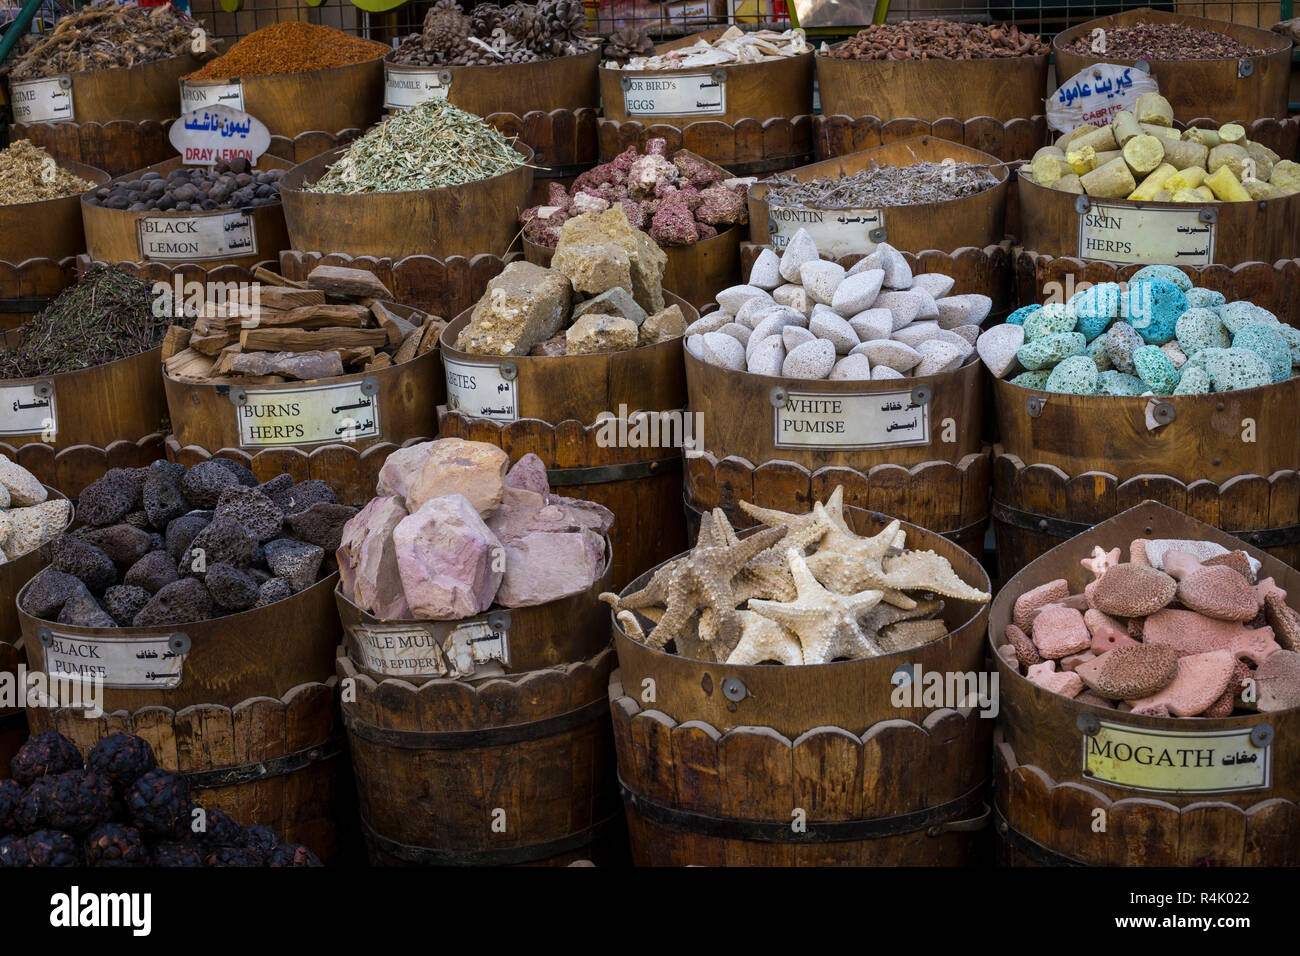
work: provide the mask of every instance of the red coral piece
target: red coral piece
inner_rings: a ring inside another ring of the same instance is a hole
[[[710,186],[701,193],[702,201],[696,212],[696,216],[702,221],[716,226],[720,225],[741,224],[747,222],[747,204],[744,194],[723,186]]]
[[[651,238],[662,246],[690,245],[698,241],[698,234],[693,216],[688,208],[680,203],[662,203],[653,217],[649,231]]]

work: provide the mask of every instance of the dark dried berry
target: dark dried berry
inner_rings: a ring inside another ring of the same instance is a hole
[[[0,838],[0,868],[26,867],[30,865],[30,860],[25,838],[14,836]]]
[[[113,783],[121,793],[125,793],[138,778],[157,767],[157,761],[149,743],[138,736],[116,733],[100,740],[87,756],[87,767],[104,773]]]
[[[263,856],[268,858],[273,850],[282,844],[281,836],[272,828],[264,825],[252,825],[244,829],[239,844],[253,848]]]
[[[94,828],[86,838],[85,852],[88,865],[111,868],[148,866],[150,861],[150,855],[139,831],[132,827],[116,823],[105,823]]]
[[[204,854],[199,846],[191,843],[167,842],[161,842],[153,845],[152,852],[154,866],[162,867],[181,867],[196,868],[204,866]]]
[[[52,731],[34,735],[25,742],[10,762],[11,776],[22,785],[29,785],[39,777],[58,774],[80,768],[82,764],[81,756],[74,744],[61,734]]]
[[[134,825],[148,836],[184,839],[190,834],[192,808],[189,783],[184,776],[167,770],[152,770],[139,777],[128,790],[126,802],[128,812]]]
[[[2,779],[0,783],[0,835],[5,835],[13,832],[15,828],[14,814],[22,798],[24,791],[22,786],[12,779]]]
[[[48,780],[50,787],[41,811],[42,823],[51,828],[77,834],[86,833],[98,824],[108,822],[113,816],[115,794],[110,779],[101,772],[77,770],[37,781],[29,791],[29,795]]]
[[[263,859],[255,850],[246,847],[223,846],[214,848],[205,857],[205,866],[212,867],[261,867],[265,865]]]
[[[15,828],[19,833],[26,833],[42,828],[48,824],[48,814],[57,776],[46,776],[35,779],[26,789],[13,813]]]
[[[28,835],[25,840],[30,866],[41,867],[78,867],[83,865],[84,857],[81,848],[75,839],[67,833],[52,829],[43,829]]]
[[[236,846],[242,844],[243,828],[229,815],[218,809],[206,809],[197,819],[203,821],[203,829],[196,831],[196,838],[210,846]]]
[[[300,844],[282,844],[273,850],[267,858],[266,866],[271,867],[319,867],[324,866],[317,856],[308,848]]]

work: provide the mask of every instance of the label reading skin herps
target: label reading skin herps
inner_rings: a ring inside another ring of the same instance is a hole
[[[1132,263],[1181,265],[1208,265],[1214,261],[1217,223],[1200,222],[1201,206],[1190,206],[1184,209],[1141,209],[1093,201],[1089,210],[1079,215],[1078,255],[1082,258]]]

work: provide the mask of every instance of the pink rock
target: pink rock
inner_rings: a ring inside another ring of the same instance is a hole
[[[1005,643],[997,646],[997,652],[1002,659],[1012,668],[1018,668],[1020,662],[1015,647],[1009,643]]]
[[[1072,672],[1076,671],[1078,667],[1094,659],[1098,656],[1090,650],[1079,653],[1072,654],[1062,658],[1058,662],[1061,670]]]
[[[539,456],[530,452],[521,457],[507,472],[504,481],[506,487],[527,490],[538,494],[545,498],[550,492],[546,466]]]
[[[1300,654],[1292,651],[1279,651],[1258,667],[1254,675],[1259,688],[1258,709],[1264,713],[1300,707]]]
[[[1230,716],[1235,710],[1238,696],[1245,687],[1244,681],[1253,677],[1254,672],[1242,661],[1238,659],[1230,684],[1221,697],[1204,712],[1202,716],[1212,718]]]
[[[518,488],[505,487],[503,493],[501,508],[512,507],[525,507],[539,509],[545,507],[547,503],[545,497],[534,492]]]
[[[1005,627],[1004,634],[1015,653],[1019,662],[1026,667],[1042,663],[1042,658],[1031,639],[1026,635],[1022,629],[1012,623]]]
[[[405,500],[418,479],[426,461],[432,452],[435,441],[429,441],[398,449],[389,454],[379,472],[376,491],[379,496],[395,496]]]
[[[604,557],[603,538],[586,529],[570,533],[534,533],[506,542],[506,570],[496,597],[497,603],[506,607],[520,607],[544,604],[589,589],[603,571]]]
[[[343,594],[360,607],[379,618],[406,620],[412,617],[403,588],[393,538],[394,528],[408,516],[401,497],[375,497],[344,525],[340,547],[336,550]]]
[[[1075,609],[1059,605],[1042,608],[1033,623],[1032,638],[1040,654],[1047,659],[1058,659],[1090,649],[1092,640],[1081,613]]]
[[[1106,552],[1098,546],[1093,549],[1092,556],[1081,560],[1082,566],[1094,575],[1094,580],[1102,577],[1106,570],[1120,563],[1121,550],[1117,547]]]
[[[488,518],[488,525],[501,541],[508,542],[537,532],[548,533],[572,532],[587,529],[602,537],[613,524],[613,513],[596,503],[552,495],[550,504],[540,507],[505,504]]]
[[[1260,607],[1255,590],[1239,573],[1228,567],[1217,566],[1206,568],[1199,568],[1191,572],[1177,584],[1177,597],[1187,607],[1213,618],[1228,621],[1248,621],[1255,617]]]
[[[1061,607],[1075,609],[1082,613],[1089,608],[1086,594],[1078,594],[1070,595],[1063,600],[1032,609],[1028,615],[1029,622],[1032,628],[1039,614],[1048,608]]]
[[[1193,611],[1177,609],[1166,609],[1147,618],[1144,626],[1143,643],[1169,646],[1182,657],[1216,651],[1225,651],[1258,664],[1280,649],[1269,626],[1252,630],[1241,623],[1211,618]]]
[[[1269,577],[1259,581],[1255,588],[1257,603],[1260,608],[1264,607],[1265,601],[1270,594],[1275,595],[1281,600],[1285,601],[1287,595],[1287,591],[1277,586],[1273,578]]]
[[[1172,649],[1164,646],[1136,644],[1107,652],[1080,666],[1076,671],[1089,689],[1108,699],[1119,700],[1132,700],[1145,698],[1157,693],[1166,687],[1175,679],[1178,669],[1178,658]]]
[[[1032,612],[1048,604],[1057,603],[1069,597],[1069,588],[1065,579],[1057,579],[1025,592],[1016,599],[1013,609],[1013,622],[1023,631],[1030,633],[1032,626]]]
[[[394,530],[393,537],[404,592],[413,615],[419,619],[454,620],[485,612],[491,605],[502,578],[503,549],[501,543],[483,521],[473,503],[461,493],[431,498],[417,511],[401,521]]]
[[[1071,672],[1056,672],[1056,662],[1051,660],[1032,666],[1028,669],[1027,678],[1032,682],[1054,693],[1069,697],[1074,697],[1084,690],[1083,680],[1076,674]]]
[[[614,514],[606,507],[596,502],[551,494],[548,498],[548,505],[562,508],[568,516],[568,520],[579,526],[587,528],[601,535],[606,534],[614,524]]]
[[[1130,563],[1151,567],[1151,563],[1146,552],[1146,539],[1134,539],[1130,544],[1129,555],[1130,553]]]
[[[456,495],[463,495],[484,518],[501,505],[505,484],[505,478],[509,462],[507,454],[499,447],[486,443],[450,438],[435,441],[419,475],[408,489],[407,508],[413,513],[432,499]]]
[[[1216,566],[1221,565],[1231,567],[1236,570],[1252,584],[1256,583],[1256,576],[1249,557],[1243,550],[1235,550],[1203,560],[1204,566]]]
[[[1174,716],[1187,717],[1200,715],[1216,702],[1229,687],[1235,670],[1236,661],[1232,654],[1225,651],[1215,651],[1178,658],[1178,673],[1172,682],[1156,694],[1133,701],[1132,713],[1144,715],[1159,715],[1162,708]]]
[[[1164,571],[1177,580],[1180,581],[1203,567],[1202,562],[1193,555],[1185,552],[1173,551],[1166,551],[1162,562]]]
[[[1111,567],[1102,578],[1093,583],[1091,594],[1092,602],[1095,608],[1113,616],[1126,617],[1139,617],[1154,613],[1173,601],[1178,587],[1175,581],[1165,573],[1149,566],[1131,563]]]
[[[1137,643],[1128,634],[1126,626],[1121,622],[1098,610],[1090,609],[1084,613],[1084,621],[1092,637],[1091,650],[1098,655],[1110,650]]]

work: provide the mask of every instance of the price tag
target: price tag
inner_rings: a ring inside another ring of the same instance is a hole
[[[884,238],[882,231],[885,227],[884,214],[881,210],[863,209],[822,210],[795,206],[769,205],[768,225],[771,245],[776,252],[783,251],[800,228],[805,229],[820,251],[835,259],[852,254],[870,254]]]
[[[240,447],[298,446],[331,443],[343,443],[380,436],[381,430],[377,379],[368,378],[363,380],[294,388],[261,389],[251,388],[243,390],[243,403],[236,406]]]
[[[163,215],[142,217],[136,221],[139,252],[143,260],[191,262],[255,255],[258,251],[252,215],[242,212],[192,216]]]
[[[860,393],[804,393],[787,391],[785,406],[773,408],[774,445],[779,448],[814,448],[826,450],[851,450],[930,444],[928,405],[914,402],[910,391]]]
[[[239,111],[244,111],[242,83],[236,80],[231,82],[220,84],[191,84],[181,80],[181,113],[185,114],[200,109],[220,105]]]
[[[446,100],[449,95],[452,78],[450,70],[393,70],[386,64],[386,77],[384,109],[405,109],[433,99]]]
[[[180,686],[189,644],[184,635],[144,635],[108,640],[65,633],[53,628],[42,627],[39,631],[46,671],[50,678],[83,683],[98,683],[109,689],[173,689]],[[178,639],[182,642],[183,650],[178,649]]]
[[[1087,211],[1079,214],[1078,235],[1078,256],[1083,258],[1143,264],[1208,265],[1214,262],[1217,222],[1201,222],[1201,212],[1207,209],[1213,214],[1213,208],[1192,205],[1180,208],[1139,208],[1092,201]]]
[[[22,384],[6,385],[0,384],[0,435],[12,436],[42,434],[54,435],[57,431],[57,407],[53,382],[43,381]]]
[[[502,370],[516,368],[511,364],[466,363],[443,356],[448,394],[447,405],[449,411],[459,411],[472,417],[507,423],[519,419],[516,382],[513,373]]]
[[[169,142],[181,154],[184,165],[212,165],[218,162],[242,158],[253,164],[270,146],[270,133],[265,124],[243,111],[219,104],[194,109],[184,114],[173,122],[169,129]]]
[[[630,116],[723,115],[726,111],[725,73],[718,71],[714,73],[682,74],[670,72],[622,77],[624,109]]]
[[[10,83],[10,95],[13,114],[15,123],[30,123],[73,120],[75,116],[71,78],[65,75]]]
[[[1226,793],[1265,789],[1271,782],[1271,742],[1258,746],[1253,742],[1251,729],[1197,732],[1167,731],[1136,727],[1102,720],[1096,735],[1082,737],[1083,772],[1088,778],[1129,790],[1157,793]]]

